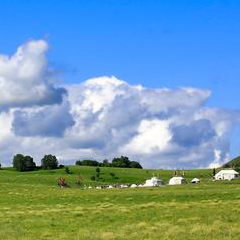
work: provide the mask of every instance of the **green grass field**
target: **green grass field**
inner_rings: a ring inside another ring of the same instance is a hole
[[[166,181],[171,177],[173,171],[161,170],[157,171],[132,169],[101,168],[101,182],[93,182],[89,179],[95,174],[95,168],[87,167],[69,167],[72,174],[66,175],[63,169],[51,171],[40,171],[21,173],[8,169],[0,170],[0,239],[6,240],[19,239],[57,239],[135,239],[167,239],[171,240],[180,239],[188,240],[209,239],[240,239],[240,233],[240,181],[214,182],[210,181],[212,170],[199,170],[185,171],[187,181],[194,177],[200,177],[202,181],[199,185],[188,184],[184,186],[165,186],[157,188],[119,189],[89,189],[85,190],[79,189],[75,183],[77,179],[77,174],[80,172],[86,185],[94,185],[112,183],[142,183],[154,173]],[[72,188],[61,189],[57,185],[58,177],[65,177]],[[114,173],[118,180],[111,177],[110,172]]]

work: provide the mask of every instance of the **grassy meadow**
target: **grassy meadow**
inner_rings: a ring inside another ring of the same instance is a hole
[[[201,183],[196,185],[190,183],[184,186],[166,186],[155,188],[117,189],[89,189],[83,190],[77,187],[76,183],[78,173],[82,176],[84,184],[93,186],[98,184],[117,183],[142,183],[154,174],[159,176],[167,182],[174,172],[166,170],[152,171],[153,170],[101,168],[101,178],[99,182],[91,181],[91,176],[95,174],[95,167],[69,167],[72,174],[65,174],[64,169],[45,171],[40,170],[34,172],[20,173],[10,169],[4,169],[0,171],[0,239],[6,240],[51,239],[73,239],[155,239],[168,240],[182,239],[186,240],[211,239],[239,239],[240,233],[240,181],[236,180],[232,181],[213,182],[209,180],[213,170],[193,170],[185,171],[185,176],[188,181],[195,177],[201,178]],[[57,185],[58,177],[65,177],[71,188],[60,189]],[[115,178],[112,177],[111,173],[115,173]]]

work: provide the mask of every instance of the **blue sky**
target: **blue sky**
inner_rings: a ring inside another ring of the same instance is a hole
[[[109,0],[75,0],[71,1],[59,0],[5,0],[0,3],[0,53],[9,55],[13,54],[18,46],[32,39],[46,39],[50,46],[50,50],[47,54],[51,66],[57,69],[63,74],[62,81],[68,84],[83,82],[87,79],[100,76],[115,76],[133,85],[140,84],[149,88],[161,88],[165,87],[173,89],[187,86],[209,90],[213,93],[207,101],[207,106],[238,110],[240,106],[240,98],[238,86],[240,82],[240,63],[239,59],[240,53],[240,2],[232,0],[203,0],[199,1],[181,0],[123,0],[119,1]],[[231,155],[236,155],[240,153],[238,135],[239,129],[229,133],[232,139],[231,150]]]
[[[212,90],[212,97],[209,104],[231,108],[239,108],[240,97],[237,86],[240,80],[240,63],[239,59],[240,53],[240,17],[239,13],[240,1],[222,0],[183,1],[125,0],[118,1],[110,0],[81,0],[67,1],[7,0],[1,2],[0,13],[1,18],[0,25],[0,52],[10,53],[14,51],[18,45],[32,38],[41,38],[47,35],[51,48],[49,53],[50,61],[66,71],[66,82],[79,82],[91,77],[106,75],[113,75],[132,83],[140,83],[149,87],[167,87],[174,88],[178,86],[193,86]]]

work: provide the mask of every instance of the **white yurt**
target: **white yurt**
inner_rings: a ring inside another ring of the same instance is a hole
[[[136,188],[139,187],[135,184],[131,184],[130,188]]]
[[[174,176],[176,177],[172,177],[169,181],[169,185],[179,185],[186,184],[186,182],[185,178],[181,177],[180,177]]]
[[[197,178],[193,178],[191,181],[191,183],[200,183],[200,179]]]
[[[230,180],[239,178],[239,173],[232,169],[224,169],[226,170],[222,170],[215,175],[214,178],[217,180]]]
[[[155,187],[164,185],[164,184],[163,180],[156,177],[152,177],[151,179],[147,180],[146,181],[144,185],[142,186],[147,187]]]
[[[110,186],[109,184],[108,189],[113,189],[114,188],[111,184]]]

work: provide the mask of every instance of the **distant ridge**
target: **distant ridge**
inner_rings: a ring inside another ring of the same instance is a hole
[[[239,169],[240,165],[240,156],[239,156],[235,158],[226,163],[221,167],[225,168],[234,168],[238,167]]]

